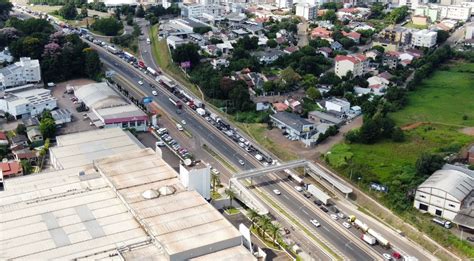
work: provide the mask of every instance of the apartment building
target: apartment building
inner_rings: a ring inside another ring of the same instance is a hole
[[[316,5],[304,4],[297,4],[296,7],[296,15],[302,17],[303,17],[307,20],[315,20],[317,16],[317,7]]]
[[[17,62],[4,68],[0,69],[0,91],[11,91],[21,89],[21,86],[30,83],[37,83],[41,81],[41,74],[39,60],[32,60],[28,57],[21,57],[19,62]]]
[[[404,45],[410,44],[411,40],[412,33],[411,30],[403,27],[397,26],[391,26],[386,28],[379,33],[379,38],[383,41],[388,41],[388,42],[397,44]]]
[[[341,77],[345,77],[350,70],[354,76],[360,76],[364,74],[368,71],[368,62],[366,58],[363,54],[353,54],[351,55],[340,55],[336,56],[335,61],[336,61],[335,66],[335,72],[337,76]]]
[[[415,47],[425,47],[429,48],[434,46],[435,45],[436,45],[437,36],[437,32],[425,29],[416,32],[412,34],[412,40],[411,45]]]

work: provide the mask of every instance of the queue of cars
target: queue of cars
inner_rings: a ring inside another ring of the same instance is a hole
[[[193,157],[192,155],[188,150],[188,149],[181,147],[181,145],[175,140],[170,136],[168,130],[165,128],[160,128],[155,130],[156,134],[160,137],[160,140],[155,144],[158,146],[162,147],[168,145],[175,153],[179,155],[181,159],[191,159],[192,161]]]

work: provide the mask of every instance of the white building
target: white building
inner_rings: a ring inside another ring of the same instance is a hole
[[[345,113],[349,112],[350,108],[350,102],[344,99],[332,98],[325,102],[325,107],[327,111],[335,111],[341,113]]]
[[[293,4],[293,0],[278,0],[277,3],[279,8],[291,8]]]
[[[422,184],[418,186],[415,196],[414,207],[423,212],[427,212],[433,215],[456,222],[456,220],[463,217],[458,217],[459,212],[463,216],[463,209],[472,209],[472,205],[474,202],[473,189],[474,191],[474,171],[470,171],[456,166],[446,164],[442,169],[435,172],[426,180]],[[474,224],[474,216],[470,222]]]
[[[177,36],[171,35],[166,38],[167,45],[171,48],[175,49],[180,45],[188,43],[188,40],[182,38]]]
[[[17,62],[4,68],[0,69],[0,90],[11,91],[15,90],[22,89],[21,86],[30,83],[37,83],[41,81],[41,76],[40,65],[38,60],[32,60],[27,57],[21,57],[19,62]]]
[[[51,95],[51,91],[46,89],[32,89],[24,91],[15,93],[7,93],[5,97],[0,98],[0,110],[4,111],[9,113],[18,119],[28,117],[35,116],[42,113],[45,110],[52,110],[57,107],[57,100]]]
[[[14,58],[11,54],[8,48],[9,47],[5,47],[3,51],[0,52],[0,63],[9,63],[13,62]]]
[[[209,201],[211,198],[210,190],[211,184],[210,166],[203,163],[205,162],[200,162],[193,166],[185,166],[184,164],[180,164],[179,178],[182,184],[189,190],[194,190],[200,194],[204,198]]]
[[[411,45],[417,47],[428,47],[428,48],[432,47],[437,44],[436,43],[437,37],[437,32],[428,30],[427,29],[423,29],[413,33],[411,41]]]
[[[342,77],[346,76],[350,70],[354,76],[360,76],[368,72],[368,62],[366,58],[363,54],[353,54],[351,55],[337,55],[335,59],[336,63],[335,64],[335,72],[337,76]]]
[[[316,5],[304,4],[297,4],[296,7],[296,15],[302,17],[303,17],[307,20],[315,20],[317,16],[317,7]]]
[[[467,21],[471,16],[471,8],[469,7],[456,6],[452,5],[446,6],[440,5],[438,6],[439,12],[439,18],[440,20],[445,19],[450,19],[463,21]]]
[[[468,23],[470,24],[466,24],[466,27],[465,40],[473,39],[474,37],[474,23]]]
[[[407,6],[408,8],[413,10],[417,8],[419,5],[420,0],[399,0],[399,4],[397,5],[402,6]]]

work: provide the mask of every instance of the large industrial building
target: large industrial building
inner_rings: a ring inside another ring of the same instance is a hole
[[[144,149],[133,136],[118,128],[97,130],[58,137],[58,147],[51,150],[51,158],[58,166],[56,170],[7,180],[4,185],[5,190],[0,192],[0,225],[2,232],[0,239],[0,259],[49,260],[64,260],[81,259],[98,260],[102,259],[123,260],[254,260],[253,256],[242,244],[242,234],[205,200],[197,191],[185,188],[179,181],[178,173],[151,149]],[[121,149],[112,139],[119,139],[126,144]],[[72,158],[68,153],[73,149],[79,150]],[[79,162],[73,164],[73,159]]]
[[[87,114],[92,123],[97,127],[114,128],[112,127],[129,128],[133,128],[138,131],[146,131],[148,116],[136,106],[125,100],[120,94],[116,92],[104,82],[99,83],[94,83],[82,86],[75,90],[75,94],[78,99],[91,109],[91,112]]]
[[[474,172],[464,168],[452,165],[446,164],[442,169],[435,172],[417,188],[414,203],[414,207],[423,212],[427,212],[433,215],[447,219],[467,228],[474,229]]]

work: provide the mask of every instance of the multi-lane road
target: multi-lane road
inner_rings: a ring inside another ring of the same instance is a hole
[[[281,206],[295,219],[306,228],[313,233],[343,258],[354,260],[367,260],[382,259],[382,253],[389,252],[381,247],[371,247],[358,238],[360,232],[354,229],[347,230],[338,222],[331,219],[328,214],[324,213],[314,204],[295,190],[292,184],[273,175],[267,175],[253,180],[260,185],[256,188]],[[167,113],[170,117],[187,122],[186,128],[190,131],[195,139],[200,139],[200,144],[205,144],[211,147],[224,158],[238,168],[245,170],[259,167],[259,163],[250,155],[190,109],[186,108],[178,114],[175,107],[168,99],[171,94],[163,88],[151,77],[139,71],[118,57],[93,44],[90,45],[98,51],[105,65],[118,74],[127,82],[129,86],[137,90],[144,96],[151,96],[162,110]],[[143,60],[150,66],[158,69],[151,55],[151,50],[145,41],[140,41],[140,48]],[[327,260],[331,258],[315,244],[307,249],[316,259]],[[316,219],[321,223],[321,227],[317,228],[310,223],[309,219]],[[420,253],[409,253],[423,260],[428,259]],[[282,194],[278,196],[271,192],[275,189],[281,190]],[[143,30],[145,37],[148,37],[148,30]],[[158,92],[157,96],[152,95],[153,90]],[[151,85],[158,86],[158,89],[153,89]],[[240,160],[244,161],[244,165],[239,164]],[[139,80],[145,83],[139,86]],[[275,215],[281,215],[278,213],[271,213]]]

